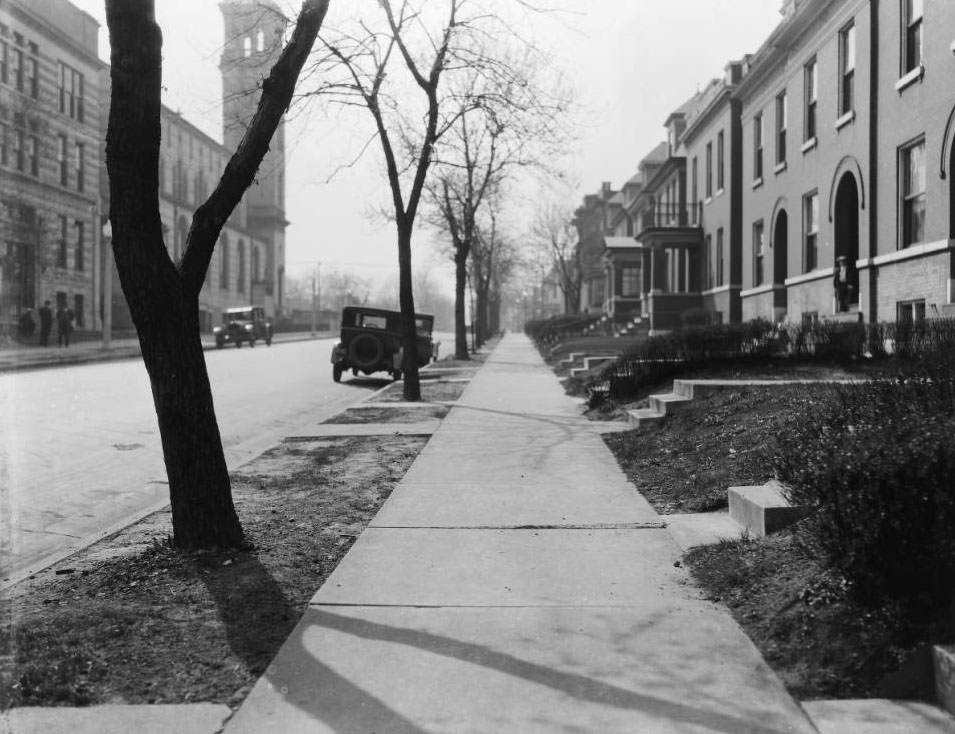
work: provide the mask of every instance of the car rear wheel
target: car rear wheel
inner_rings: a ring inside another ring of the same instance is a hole
[[[250,348],[254,348],[255,346],[256,341],[255,338],[251,338],[249,341]]]
[[[333,382],[339,383],[341,380],[343,369],[341,364],[333,364]]]

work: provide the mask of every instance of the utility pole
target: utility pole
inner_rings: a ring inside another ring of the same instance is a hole
[[[102,349],[111,349],[112,311],[112,271],[111,224],[108,219],[102,226],[101,232],[102,252],[103,256],[102,261],[101,279],[103,284],[103,311],[102,334]],[[97,218],[97,230],[100,226],[98,216]]]
[[[313,277],[312,298],[312,311],[311,336],[315,337],[317,329],[317,316],[320,306],[320,275],[321,261],[318,261],[316,271]]]

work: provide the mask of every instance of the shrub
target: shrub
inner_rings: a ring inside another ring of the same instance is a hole
[[[770,452],[775,475],[790,487],[793,503],[813,507],[815,512],[798,528],[801,538],[847,578],[860,601],[873,604],[888,598],[912,604],[949,602],[955,591],[955,496],[951,483],[955,472],[955,381],[950,364],[939,363],[900,373],[897,379],[833,387],[834,399],[794,418],[791,430],[777,438]]]

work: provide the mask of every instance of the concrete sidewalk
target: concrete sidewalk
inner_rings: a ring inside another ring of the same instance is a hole
[[[230,734],[272,731],[399,734],[533,732],[768,734],[817,731],[727,612],[699,597],[683,570],[674,566],[681,552],[651,507],[628,483],[607,448],[523,335],[508,335],[494,351],[372,523],[313,599],[303,618],[225,730]]]

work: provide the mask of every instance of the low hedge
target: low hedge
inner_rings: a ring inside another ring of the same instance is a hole
[[[915,607],[937,607],[955,597],[955,494],[952,483],[955,471],[955,364],[947,360],[901,371],[895,379],[833,387],[833,398],[793,418],[790,431],[776,437],[768,454],[775,475],[790,487],[793,503],[813,508],[813,513],[797,529],[802,540],[845,576],[858,600],[876,604],[889,597]]]

